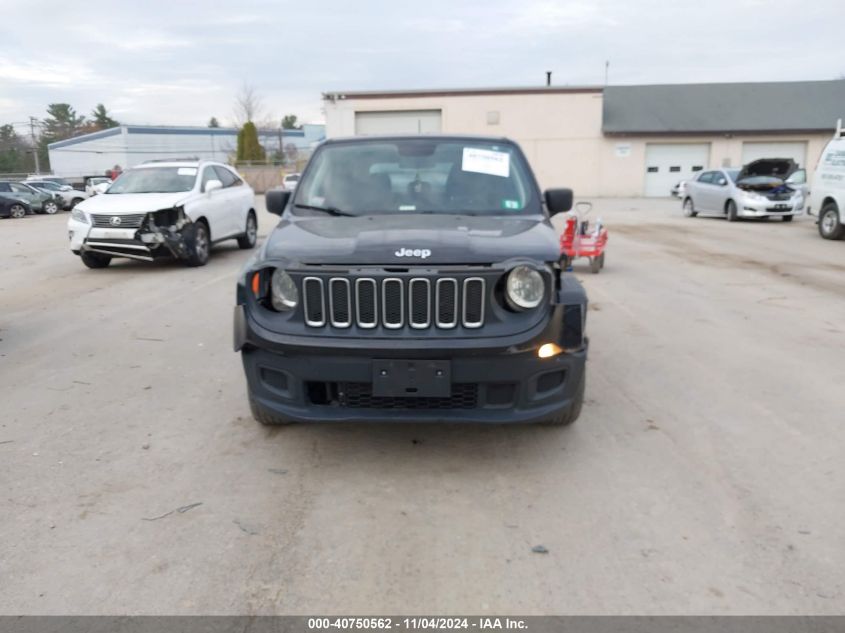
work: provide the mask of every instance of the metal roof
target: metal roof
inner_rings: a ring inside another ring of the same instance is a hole
[[[845,80],[828,81],[688,84],[625,86],[608,86],[604,90],[602,131],[606,134],[646,134],[833,131],[838,118],[845,118]]]
[[[591,85],[577,86],[554,85],[552,86],[493,87],[467,88],[419,89],[364,91],[335,91],[323,93],[323,99],[333,101],[341,99],[375,99],[421,97],[458,96],[476,96],[567,93],[601,93],[604,87]]]

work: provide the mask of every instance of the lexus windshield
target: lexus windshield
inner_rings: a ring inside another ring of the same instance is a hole
[[[534,181],[519,150],[509,143],[441,140],[422,137],[412,139],[363,141],[323,145],[316,153],[298,187],[294,203],[296,213],[327,211],[345,215],[435,213],[446,214],[498,215],[538,214],[542,212]]]
[[[160,167],[145,167],[133,169],[125,172],[107,189],[106,194],[155,193],[167,193],[186,192],[192,190],[197,176],[197,167],[172,166],[168,167],[162,166]]]

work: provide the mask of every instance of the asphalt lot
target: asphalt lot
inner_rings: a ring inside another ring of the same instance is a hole
[[[581,419],[572,428],[417,426],[298,426],[269,431],[251,420],[239,357],[231,351],[231,315],[237,271],[249,255],[232,244],[218,246],[206,268],[121,261],[102,271],[87,270],[67,249],[64,214],[0,221],[2,272],[0,279],[0,614],[394,613],[599,614],[841,614],[845,596],[845,243],[823,241],[808,218],[785,224],[683,218],[676,200],[600,200],[595,209],[611,229],[606,269],[591,276],[584,261],[575,266],[591,298],[587,399]],[[260,234],[267,235],[274,217],[261,213]]]

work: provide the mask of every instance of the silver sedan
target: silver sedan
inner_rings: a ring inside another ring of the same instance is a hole
[[[789,179],[782,181],[764,176],[743,178],[740,169],[719,169],[700,172],[697,177],[686,182],[683,198],[683,209],[686,216],[706,215],[724,217],[730,222],[742,218],[781,217],[785,221],[791,221],[794,216],[802,214],[805,202],[802,189]]]

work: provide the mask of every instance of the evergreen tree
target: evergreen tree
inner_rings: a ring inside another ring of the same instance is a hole
[[[247,121],[238,133],[237,154],[237,161],[261,161],[265,160],[266,156],[265,150],[260,144],[258,140],[257,128],[253,122]]]
[[[91,114],[92,120],[92,127],[96,130],[102,130],[120,126],[119,123],[109,115],[104,105],[102,104],[98,104]]]

